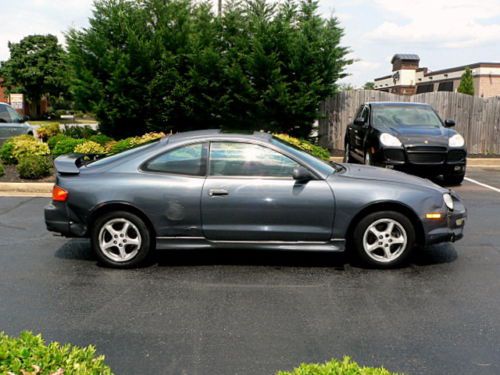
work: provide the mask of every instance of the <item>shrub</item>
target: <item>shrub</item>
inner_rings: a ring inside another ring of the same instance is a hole
[[[303,139],[292,137],[286,134],[273,134],[278,138],[316,157],[325,161],[329,161],[331,156],[329,151],[325,148],[315,145],[310,142]]]
[[[96,356],[96,351],[94,347],[90,346],[83,348],[71,345],[62,345],[56,342],[51,343],[47,345],[44,341],[41,335],[34,335],[30,332],[22,332],[18,338],[12,338],[0,332],[0,374],[6,374],[10,373],[17,374],[40,374],[91,375],[97,374],[104,375],[112,375],[111,369],[104,362],[104,356]]]
[[[90,137],[89,136],[89,140],[97,143],[103,146],[112,141],[114,140],[110,137],[106,135],[102,134],[98,134]]]
[[[75,147],[85,142],[85,139],[84,139],[65,138],[56,143],[52,151],[53,156],[55,157],[66,154],[74,152]]]
[[[19,139],[14,142],[14,148],[12,152],[13,157],[18,161],[26,156],[45,156],[50,155],[50,150],[47,144],[38,141],[33,138],[31,139]]]
[[[77,139],[85,138],[85,139],[89,138],[94,135],[97,135],[97,131],[93,130],[90,126],[65,126],[63,132],[66,136]]]
[[[46,124],[39,127],[36,132],[37,132],[38,137],[44,141],[44,142],[48,140],[49,138],[54,136],[60,133],[61,132],[60,130],[59,123],[49,123],[51,124]]]
[[[0,177],[4,175],[5,173],[4,168],[2,164],[0,164]]]
[[[26,179],[38,179],[50,175],[50,171],[51,165],[47,157],[38,155],[28,155],[20,159],[17,166],[17,170],[21,178]]]
[[[97,143],[93,141],[87,141],[85,142],[80,144],[75,147],[74,150],[75,153],[86,154],[104,154],[105,152],[105,148],[98,143]]]
[[[54,136],[53,136],[48,139],[47,142],[48,145],[50,150],[53,150],[57,143],[63,140],[72,139],[74,139],[63,134],[59,134]]]
[[[13,157],[14,143],[10,140],[5,141],[0,149],[0,158],[5,164],[10,165],[15,164],[17,160]]]
[[[348,357],[344,357],[342,361],[332,360],[323,364],[302,364],[290,372],[282,371],[277,372],[277,375],[391,375],[392,373],[383,368],[378,368],[362,367]]]

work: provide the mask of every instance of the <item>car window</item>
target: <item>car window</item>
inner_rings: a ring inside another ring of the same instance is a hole
[[[364,107],[363,112],[362,110],[361,117],[362,117],[364,122],[365,122],[365,125],[368,121],[369,115],[369,109],[368,107]]]
[[[203,143],[194,144],[177,148],[154,158],[146,163],[144,170],[166,173],[200,176],[204,176],[206,172],[206,155],[207,145]]]
[[[404,105],[378,105],[373,108],[372,122],[376,126],[403,127],[407,126],[418,127],[439,127],[442,125],[440,119],[432,109],[431,107],[426,106]]]
[[[20,123],[22,119],[20,115],[19,115],[17,111],[10,107],[6,107],[9,114],[10,114],[11,120],[12,122],[16,123]]]
[[[12,122],[11,118],[8,111],[7,110],[7,106],[3,105],[0,105],[0,123],[8,123]]]
[[[269,148],[258,145],[246,143],[222,142],[212,142],[210,149],[210,176],[228,176],[281,177],[292,177],[293,173],[293,169],[299,166],[296,162],[284,155]]]

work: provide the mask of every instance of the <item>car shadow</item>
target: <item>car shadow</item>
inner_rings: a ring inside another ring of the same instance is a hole
[[[359,262],[348,253],[304,251],[267,250],[236,249],[172,250],[162,250],[156,251],[145,266],[155,265],[162,267],[209,266],[223,265],[240,266],[295,267],[327,267],[337,270],[345,270],[347,265],[358,268],[369,268]],[[400,266],[404,268],[409,266],[428,266],[455,262],[454,261],[459,257],[452,243],[443,243],[424,248],[417,248],[407,265]],[[56,258],[80,261],[90,261],[94,262],[98,261],[90,246],[90,241],[86,239],[70,239],[54,253]]]

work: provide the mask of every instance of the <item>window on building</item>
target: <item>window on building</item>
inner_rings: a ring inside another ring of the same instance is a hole
[[[424,84],[420,85],[417,86],[417,94],[422,93],[433,92],[434,90],[434,84],[432,83],[428,84]]]
[[[438,91],[444,91],[453,92],[453,86],[454,88],[453,81],[447,81],[445,82],[440,82],[438,87]]]

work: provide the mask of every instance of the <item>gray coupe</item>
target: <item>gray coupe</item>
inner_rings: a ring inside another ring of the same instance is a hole
[[[26,123],[27,117],[21,117],[12,107],[5,103],[0,103],[0,143],[11,137],[24,134],[34,135],[34,130],[30,125]]]
[[[391,170],[361,165],[326,163],[266,133],[241,134],[227,133],[217,130],[207,130],[176,134],[122,153],[89,162],[81,155],[66,155],[56,159],[57,178],[52,201],[45,209],[45,219],[48,230],[70,237],[89,237],[99,260],[105,265],[123,268],[136,266],[142,262],[156,249],[177,249],[240,248],[324,251],[338,251],[351,250],[369,265],[386,268],[402,264],[414,249],[438,242],[459,240],[462,236],[467,212],[457,194],[428,180]]]

